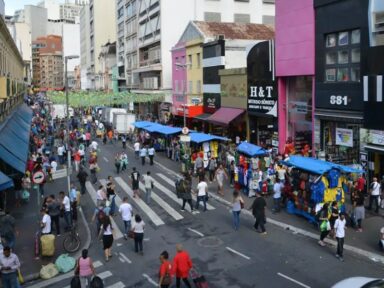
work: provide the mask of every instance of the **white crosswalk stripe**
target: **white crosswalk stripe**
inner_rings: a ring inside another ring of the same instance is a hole
[[[174,209],[166,202],[161,198],[154,192],[152,190],[151,197],[156,203],[157,203],[170,215],[176,220],[180,220],[184,218],[183,216]],[[140,190],[144,191],[145,194],[145,186],[140,181],[139,186]]]
[[[138,198],[133,198],[133,192],[131,188],[127,185],[121,177],[115,177],[115,180],[118,185],[122,188],[124,192],[128,194],[128,195],[150,219],[153,223],[153,224],[157,226],[164,225],[164,222],[142,199]]]
[[[90,181],[87,181],[86,184],[86,188],[90,195],[93,202],[94,202],[95,206],[97,206],[97,193],[95,189],[92,185]],[[115,235],[114,239],[117,240],[123,238],[123,235],[121,231],[116,224],[113,218],[111,216],[111,223],[112,225],[115,229]]]
[[[179,201],[176,195],[171,191],[159,183],[157,182],[155,182],[156,187],[158,188],[174,200],[175,200],[176,197],[176,200]],[[157,173],[156,175],[170,185],[174,186],[175,184],[175,182],[168,178],[168,177],[161,173]],[[207,210],[215,210],[215,207],[214,207],[208,203],[207,204]],[[196,201],[196,196],[192,194],[193,199]]]
[[[125,288],[126,286],[121,282],[117,282],[117,283],[107,286],[106,288]]]

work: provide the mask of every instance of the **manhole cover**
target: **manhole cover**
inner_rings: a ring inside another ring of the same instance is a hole
[[[223,241],[220,239],[214,236],[209,236],[198,240],[197,242],[199,246],[204,247],[212,248],[213,247],[217,247],[223,244]]]

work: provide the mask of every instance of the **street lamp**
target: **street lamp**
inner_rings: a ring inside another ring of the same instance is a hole
[[[186,109],[187,101],[185,93],[186,87],[188,83],[187,84],[187,80],[185,80],[186,82],[184,86],[183,84],[183,98],[184,102],[183,107],[183,120],[184,124],[183,127],[186,127]],[[187,67],[191,65],[191,63],[183,63],[185,64],[179,63],[175,63],[175,66],[185,70]]]
[[[68,86],[68,85],[67,64],[68,60],[74,59],[78,59],[80,57],[77,55],[68,55],[70,56],[65,56],[65,86],[66,106],[66,110],[67,130],[66,136],[67,148],[67,165],[66,169],[67,177],[67,182],[68,194],[70,191],[70,175],[71,155],[69,148],[69,105]]]

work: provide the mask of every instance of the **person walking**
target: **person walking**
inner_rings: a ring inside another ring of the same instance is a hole
[[[217,165],[216,159],[212,156],[209,161],[208,163],[209,179],[209,180],[211,184],[214,179],[215,174],[215,170]]]
[[[140,254],[143,255],[143,248],[144,230],[145,224],[140,215],[136,214],[135,217],[135,222],[133,226],[132,225],[132,230],[134,233],[134,238],[135,252]]]
[[[252,213],[256,220],[255,221],[254,228],[255,228],[257,232],[260,225],[261,230],[261,234],[266,235],[267,233],[264,225],[266,221],[265,213],[266,203],[265,199],[262,197],[259,191],[255,191],[256,197],[251,207]]]
[[[364,192],[361,190],[357,190],[354,192],[353,203],[353,215],[357,223],[357,232],[361,232],[363,231],[362,226],[362,221],[363,221],[365,217],[365,213],[364,200],[365,202]]]
[[[91,175],[91,180],[92,184],[96,184],[97,182],[97,169],[99,168],[95,158],[92,158],[88,161],[90,161],[90,165],[89,167]]]
[[[11,252],[11,248],[8,246],[3,247],[3,251],[0,255],[0,267],[2,283],[2,287],[5,288],[16,288],[20,287],[20,285],[18,281],[18,271],[20,268],[20,262],[16,254],[15,254]]]
[[[173,271],[176,277],[176,288],[180,288],[181,280],[183,281],[186,286],[190,288],[192,287],[188,279],[189,275],[189,271],[190,271],[193,265],[190,257],[188,253],[188,252],[183,250],[183,246],[181,244],[177,244],[176,246],[176,250],[177,252],[173,260],[173,266],[172,264]]]
[[[71,184],[71,188],[69,193],[70,203],[71,203],[72,219],[75,221],[77,221],[77,192],[76,188],[74,184]]]
[[[147,155],[148,152],[146,147],[144,146],[143,146],[140,151],[140,156],[142,165],[144,166],[145,164],[145,159]]]
[[[206,210],[206,204],[208,196],[208,186],[204,179],[200,179],[200,181],[198,185],[197,186],[197,199],[195,208],[198,212],[200,200],[201,202],[202,200],[204,207],[204,213]]]
[[[319,214],[320,232],[321,231],[320,235],[320,239],[318,243],[320,246],[324,246],[326,245],[323,240],[324,240],[327,235],[329,234],[331,227],[330,228],[329,217],[329,207],[328,203],[325,203],[322,208]]]
[[[90,286],[91,281],[93,276],[97,275],[96,274],[92,259],[88,256],[88,250],[83,248],[82,252],[82,256],[77,260],[75,270],[75,275],[79,276],[80,280],[81,288],[91,287]]]
[[[115,197],[116,199],[115,185],[113,181],[113,177],[112,176],[108,176],[108,181],[106,185],[106,192],[107,200],[110,201],[110,215],[113,216],[115,215],[116,206]]]
[[[333,201],[331,207],[331,214],[329,219],[331,230],[330,229],[330,234],[332,238],[335,238],[335,232],[334,225],[337,218],[338,220],[339,216],[339,210],[337,201]]]
[[[96,219],[96,227],[97,235],[95,236],[99,235],[101,226],[105,217],[108,217],[107,208],[106,208],[104,203],[100,203],[100,205],[97,205],[99,206],[95,208],[93,216],[91,221],[94,222]]]
[[[182,183],[183,190],[181,194],[182,202],[182,206],[181,211],[185,211],[185,207],[186,203],[188,203],[190,207],[191,211],[191,213],[194,213],[195,211],[193,207],[192,200],[192,180],[190,175],[187,171],[186,173],[185,171],[184,178],[182,181],[181,179]]]
[[[235,190],[233,193],[232,208],[233,219],[233,223],[234,229],[237,231],[239,229],[240,221],[240,216],[241,210],[244,206],[244,201],[239,192]]]
[[[16,227],[16,222],[15,218],[11,215],[10,214],[9,210],[6,210],[4,215],[1,219],[0,227],[1,241],[4,246],[8,246],[13,249],[13,248],[15,244],[16,238],[15,236],[16,232],[15,225]]]
[[[132,207],[131,204],[128,203],[128,197],[124,197],[123,199],[123,203],[121,204],[119,208],[119,212],[121,215],[124,225],[124,237],[126,241],[128,238],[128,231],[132,230],[131,229],[131,220],[133,213]]]
[[[56,236],[60,236],[60,205],[55,198],[55,194],[54,196],[53,194],[49,196],[47,200],[47,209],[48,213],[51,218],[51,222],[55,224],[55,226]]]
[[[112,257],[112,253],[111,251],[113,243],[114,238],[113,235],[113,228],[111,224],[110,218],[111,217],[107,216],[103,218],[100,232],[99,236],[102,236],[103,246],[104,251],[105,261],[108,262],[110,257]]]
[[[136,172],[136,167],[133,167],[132,170],[133,170],[131,174],[131,180],[133,193],[133,197],[139,197],[139,186],[140,174],[137,170]]]
[[[379,213],[379,201],[380,193],[381,189],[376,177],[374,177],[372,183],[371,182],[369,193],[370,191],[369,200],[369,207],[366,209],[371,210],[372,210],[373,202],[375,203],[375,213]]]
[[[272,210],[274,214],[280,212],[281,204],[281,198],[283,187],[283,185],[280,179],[278,178],[277,177],[276,182],[273,187],[273,198],[274,206],[273,210]]]
[[[63,210],[64,214],[64,219],[66,223],[66,225],[65,230],[69,230],[72,226],[72,221],[71,206],[69,197],[62,191],[59,193],[61,201],[61,209]]]
[[[146,198],[145,200],[148,205],[150,204],[151,194],[152,190],[154,187],[154,181],[152,177],[149,175],[151,174],[150,171],[147,171],[147,174],[143,176],[143,178],[146,194]]]
[[[125,149],[126,149],[126,145],[127,137],[124,133],[121,137],[122,143],[122,148]]]
[[[82,195],[84,195],[86,191],[86,187],[85,184],[87,180],[88,174],[84,169],[82,165],[81,167],[80,165],[79,172],[77,175],[78,181],[79,179],[80,186],[80,190]]]
[[[150,160],[150,164],[152,167],[154,163],[155,149],[152,145],[149,149],[148,147],[148,155]]]
[[[51,218],[49,214],[48,214],[46,209],[44,208],[43,207],[40,211],[42,216],[42,219],[40,223],[41,231],[41,235],[46,235],[51,234]]]
[[[160,261],[161,263],[159,271],[159,288],[169,288],[172,282],[172,266],[168,259],[169,259],[169,255],[167,251],[163,251],[160,255]]]
[[[138,159],[140,154],[140,142],[137,140],[134,144],[134,146],[135,158]]]
[[[96,205],[99,206],[101,205],[99,204],[104,204],[105,206],[107,198],[107,197],[105,189],[103,185],[100,185],[99,188],[96,193],[96,201],[97,201]]]
[[[335,226],[337,245],[337,251],[336,256],[340,261],[344,261],[343,256],[343,251],[344,241],[346,226],[346,222],[344,213],[340,213],[339,217],[335,222]]]
[[[215,177],[213,177],[217,180],[218,186],[218,194],[221,194],[219,195],[224,196],[223,186],[224,184],[224,178],[228,179],[229,178],[227,173],[224,168],[222,164],[221,163],[215,173]]]

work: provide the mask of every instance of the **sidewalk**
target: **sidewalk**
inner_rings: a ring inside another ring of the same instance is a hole
[[[61,220],[60,225],[62,229],[62,233],[60,237],[56,237],[55,246],[55,256],[53,257],[36,258],[34,246],[35,242],[35,233],[39,230],[40,212],[40,208],[43,198],[40,198],[40,206],[37,205],[38,199],[35,191],[32,191],[29,203],[21,205],[20,209],[14,206],[15,201],[13,195],[7,199],[7,205],[11,215],[16,219],[16,228],[17,232],[16,237],[15,252],[19,257],[21,264],[21,272],[24,278],[25,282],[29,282],[38,279],[41,267],[50,263],[54,263],[59,255],[66,253],[63,248],[63,241],[66,235],[64,232],[64,221],[62,217]],[[78,219],[78,230],[81,240],[81,246],[78,252],[69,255],[76,258],[79,257],[82,249],[86,248],[85,245],[89,246],[89,242],[87,230],[87,226],[84,220],[83,213],[79,208]],[[67,183],[65,177],[54,180],[53,182],[45,184],[44,188],[45,192],[45,196],[52,194],[58,197],[61,190],[66,191]]]
[[[384,212],[382,208],[378,215],[366,211],[366,217],[362,222],[363,230],[362,234],[351,228],[346,230],[345,244],[347,249],[359,254],[370,258],[374,257],[375,259],[384,262],[384,253],[381,252],[378,246],[380,228],[384,226],[383,215],[384,217]],[[305,218],[295,215],[288,214],[283,208],[280,213],[272,214],[271,210],[273,206],[273,201],[272,196],[266,197],[267,205],[267,222],[277,225],[286,229],[295,230],[295,233],[299,233],[314,238],[319,239],[320,232],[316,226],[308,222]],[[216,182],[208,183],[210,194],[216,199],[228,206],[232,200],[232,192],[233,188],[230,187],[228,181],[225,181],[224,187],[225,195],[224,197],[219,196],[216,192],[217,189]],[[180,162],[175,162],[166,157],[165,153],[159,152],[155,158],[155,162],[160,160],[162,166],[166,169],[177,171],[181,171],[181,166]],[[243,195],[246,208],[250,207],[254,200],[254,198],[249,198]],[[346,198],[347,202],[347,211],[350,211],[348,203],[350,197],[347,194]],[[333,245],[335,242],[327,238],[326,242]],[[194,180],[194,186],[196,181]]]

